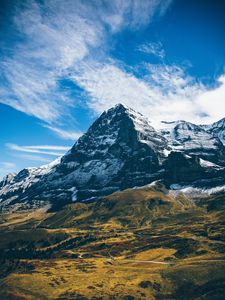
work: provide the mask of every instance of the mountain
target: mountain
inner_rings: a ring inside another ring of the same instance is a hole
[[[222,185],[224,182],[225,175],[224,171],[225,163],[225,148],[219,137],[214,134],[205,126],[197,125],[181,120],[173,122],[167,122],[163,121],[160,132],[167,140],[171,151],[165,164],[165,181],[169,184],[173,184],[178,183],[182,185],[190,185],[205,188],[209,188],[213,186]]]
[[[102,114],[90,128],[85,135],[83,135],[67,154],[62,159],[59,169],[70,173],[75,179],[75,184],[82,192],[86,198],[86,191],[82,190],[88,186],[88,194],[90,189],[97,190],[104,188],[114,190],[123,189],[130,186],[145,184],[158,177],[157,172],[160,170],[162,162],[165,159],[164,150],[167,146],[166,139],[157,133],[149,123],[149,121],[140,114],[131,109],[120,104]]]
[[[142,186],[161,179],[168,187],[175,184],[198,186],[206,188],[223,184],[225,176],[225,148],[217,135],[210,130],[185,121],[169,122],[162,122],[163,129],[156,131],[151,125],[149,120],[139,113],[121,104],[118,104],[101,115],[91,126],[88,130],[75,144],[67,154],[50,164],[39,168],[27,168],[16,174],[7,175],[0,184],[0,209],[6,209],[11,206],[15,209],[37,207],[50,202],[54,209],[68,203],[76,201],[91,201],[108,194],[131,187]]]
[[[105,112],[96,120],[86,133],[79,139],[68,153],[55,163],[39,168],[31,168],[25,169],[12,177],[10,181],[5,180],[1,184],[0,198],[3,206],[11,205],[18,203],[23,205],[39,205],[45,201],[52,201],[54,198],[54,205],[61,204],[69,201],[84,200],[111,193],[114,191],[137,185],[142,185],[160,178],[160,171],[165,156],[164,151],[167,147],[167,142],[165,138],[156,132],[147,119],[140,114],[129,108],[119,104]]]
[[[203,125],[204,129],[208,131],[210,133],[219,138],[222,143],[225,144],[225,118],[222,119],[210,125]]]
[[[156,131],[148,120],[133,110],[120,104],[102,114],[66,154],[49,164],[38,168],[27,168],[16,174],[8,174],[0,184],[0,250],[1,254],[0,275],[0,299],[65,299],[131,299],[203,299],[208,300],[225,299],[225,225],[224,221],[225,205],[225,180],[224,146],[220,140],[221,135],[211,132],[212,127],[200,126],[184,121],[162,122],[162,129]]]
[[[160,131],[163,136],[167,139],[171,150],[176,151],[181,151],[188,155],[196,155],[202,159],[210,161],[219,163],[223,165],[225,164],[224,154],[225,154],[223,145],[218,136],[214,135],[200,126],[181,120],[174,122],[162,122],[163,127]]]

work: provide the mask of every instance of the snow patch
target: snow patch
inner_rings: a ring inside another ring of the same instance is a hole
[[[76,187],[73,187],[68,190],[69,191],[73,192],[72,193],[71,198],[72,202],[76,202],[77,200],[77,193],[78,191]]]
[[[170,187],[170,192],[181,192],[185,194],[194,195],[201,195],[208,194],[206,195],[214,194],[220,192],[225,191],[225,185],[223,185],[211,188],[199,188],[191,186],[184,186],[177,184],[172,184]]]

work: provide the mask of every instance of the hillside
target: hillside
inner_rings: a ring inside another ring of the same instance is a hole
[[[77,203],[67,205],[62,210],[55,212],[47,212],[43,209],[1,214],[0,236],[1,260],[1,283],[0,299],[140,299],[224,299],[225,267],[224,213],[225,209],[224,193],[195,198],[168,190],[161,184],[156,184],[112,194],[95,202]]]

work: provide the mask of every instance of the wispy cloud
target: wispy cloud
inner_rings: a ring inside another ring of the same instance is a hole
[[[15,169],[16,165],[14,163],[10,162],[0,162],[0,165],[5,169]]]
[[[119,0],[115,0],[107,3],[109,6],[107,10],[101,10],[101,19],[110,26],[112,32],[115,32],[121,30],[121,28],[127,27],[133,30],[137,30],[141,27],[146,25],[153,21],[155,17],[163,16],[173,1],[171,0],[144,0],[146,1],[132,0],[123,1]],[[106,4],[108,1],[99,1],[98,4]]]
[[[57,0],[51,1],[26,1],[16,9],[18,13],[14,16],[13,22],[20,38],[2,58],[0,67],[4,78],[1,85],[0,102],[8,105],[44,121],[43,125],[63,139],[76,140],[82,133],[65,129],[65,126],[60,126],[63,116],[70,114],[71,107],[77,105],[77,98],[72,99],[67,91],[60,89],[60,79],[71,79],[86,92],[85,104],[94,111],[98,113],[119,102],[124,103],[148,115],[152,122],[156,123],[162,119],[167,120],[184,118],[194,122],[211,122],[223,117],[222,113],[225,81],[223,76],[219,78],[219,85],[212,90],[186,74],[185,70],[179,66],[162,64],[157,65],[145,64],[143,76],[136,76],[134,72],[121,62],[116,62],[104,52],[109,37],[114,36],[122,29],[137,30],[153,21],[156,17],[161,16],[167,11],[172,1],[152,0],[141,1],[137,0],[93,1],[69,0],[63,1]],[[141,44],[137,50],[159,57],[163,62],[166,55],[161,42]],[[42,152],[59,154],[58,150],[29,148],[22,146],[14,145],[14,151],[22,151],[21,147],[28,152],[46,154]],[[212,106],[216,102],[216,108]]]
[[[68,140],[76,141],[83,133],[81,132],[66,130],[65,130],[55,127],[47,125],[45,125],[43,126],[49,129],[55,133],[55,134],[63,139]]]
[[[137,50],[146,54],[148,54],[153,55],[162,59],[164,58],[166,54],[164,48],[163,50],[163,46],[161,42],[156,42],[154,43],[149,43],[141,44],[137,49]]]
[[[2,161],[4,162],[0,162],[0,181],[2,177],[9,173],[15,172],[17,168],[16,164],[15,164],[11,162],[10,162]]]
[[[223,75],[218,78],[218,86],[215,88],[210,89],[206,89],[196,97],[195,102],[195,106],[199,113],[205,116],[203,119],[204,119],[206,123],[211,123],[216,120],[224,118],[225,106],[225,75]]]
[[[27,154],[16,154],[16,158],[17,157],[24,160],[28,160],[29,162],[31,161],[43,163],[50,163],[52,160],[45,157],[39,155]]]
[[[212,122],[222,117],[224,113],[219,109],[213,109],[212,99],[216,99],[218,107],[224,107],[224,90],[225,82],[224,77],[219,78],[220,85],[211,90],[190,76],[186,75],[185,70],[179,66],[162,64],[158,65],[145,64],[145,73],[142,79],[136,77],[132,72],[120,67],[115,63],[101,64],[92,62],[83,66],[79,74],[74,74],[71,78],[78,84],[87,91],[90,98],[89,107],[98,112],[108,108],[117,103],[121,102],[147,115],[155,126],[159,126],[159,120],[171,120],[184,119],[198,123],[207,123]]]
[[[132,107],[141,106],[141,104],[147,103],[151,104],[157,96],[155,89],[150,89],[148,85],[142,80],[138,79],[131,73],[129,73],[124,70],[113,64],[107,64],[91,63],[83,65],[79,73],[74,74],[71,78],[73,80],[83,88],[86,90],[90,98],[89,106],[96,111],[100,112],[119,102],[122,102]]]
[[[75,99],[72,100],[66,92],[60,89],[59,80],[66,77],[77,64],[85,59],[92,54],[92,50],[107,42],[107,36],[127,27],[134,30],[151,22],[155,16],[163,15],[171,2],[170,0],[144,0],[146,1],[132,0],[123,1],[119,0],[111,1],[100,0],[96,2],[91,1],[71,0],[62,1],[58,0],[51,1],[25,1],[16,8],[16,14],[13,19],[15,30],[14,32],[18,32],[19,37],[13,45],[11,51],[7,51],[1,59],[1,71],[3,75],[5,84],[1,84],[0,102],[8,105],[27,114],[34,116],[48,123],[52,123],[69,113],[70,107],[77,104]]]
[[[23,43],[18,42],[12,56],[3,58],[1,66],[8,84],[4,86],[1,97],[1,102],[10,105],[16,109],[37,117],[47,122],[51,122],[60,118],[61,115],[66,113],[69,106],[75,105],[59,87],[58,82],[59,78],[64,75],[64,72],[75,63],[83,59],[88,52],[88,47],[98,45],[98,30],[79,15],[79,7],[82,3],[78,2],[63,6],[61,1],[47,1],[43,6],[34,0],[33,2],[27,1],[23,6],[19,14],[15,15],[14,22],[16,27],[24,39]]]
[[[53,156],[60,156],[70,149],[70,147],[60,146],[54,146],[44,145],[36,146],[38,145],[32,146],[20,146],[16,144],[8,143],[5,146],[11,150],[22,152],[33,153],[48,155]],[[55,152],[57,151],[62,151],[60,152]]]
[[[25,147],[27,149],[31,149],[31,150],[35,149],[40,150],[59,150],[66,151],[71,147],[64,146],[60,146],[44,145],[37,145],[33,146],[22,146]]]

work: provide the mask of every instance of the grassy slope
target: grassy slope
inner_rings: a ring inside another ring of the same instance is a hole
[[[43,211],[24,212],[2,215],[0,223],[0,249],[2,254],[0,290],[0,299],[181,299],[225,299],[225,264],[224,217],[225,203],[223,194],[200,199],[196,206],[192,200],[180,195],[175,198],[168,194],[162,186],[138,189],[130,189],[119,193],[115,193],[95,203],[77,204],[68,205],[62,210],[55,213],[47,213]]]

